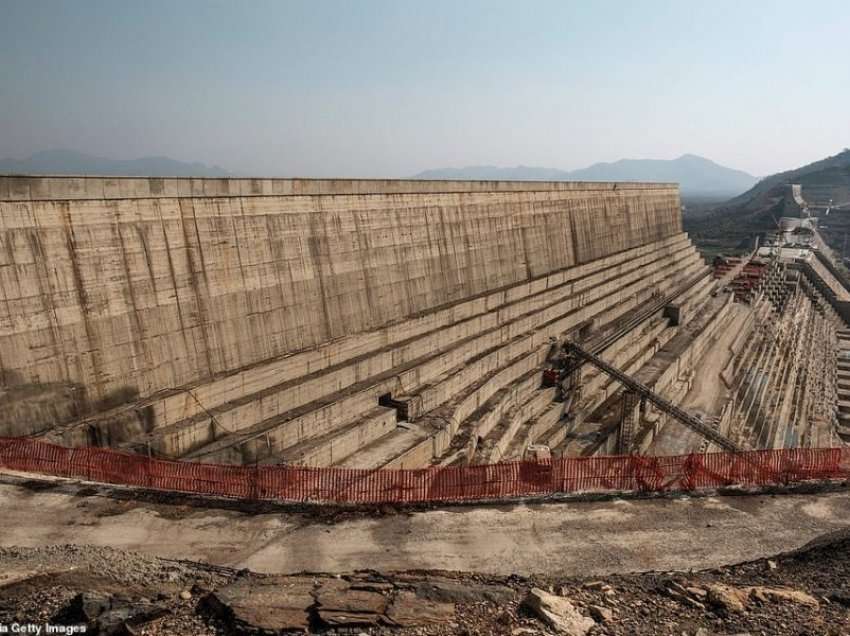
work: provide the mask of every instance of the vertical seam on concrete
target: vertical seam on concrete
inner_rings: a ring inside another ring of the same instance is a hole
[[[461,295],[461,297],[468,295],[474,295],[479,293],[478,285],[475,278],[476,270],[476,262],[475,253],[472,249],[471,235],[477,228],[477,218],[472,218],[460,226],[464,229],[462,237],[463,245],[467,260],[467,265],[466,280],[471,282],[471,287],[466,289]]]
[[[319,247],[318,218],[322,211],[321,204],[321,199],[316,201],[318,209],[309,213],[309,221],[311,233],[307,238],[308,248],[312,261],[314,271],[317,278],[322,306],[325,329],[325,336],[328,340],[333,338],[327,301],[323,275],[321,264],[322,259]]]
[[[236,247],[237,258],[242,284],[241,289],[245,305],[247,310],[244,315],[247,330],[249,338],[253,339],[252,326],[250,318],[253,314],[242,260],[239,238],[239,233],[236,226],[236,215],[230,215],[231,225],[233,230],[234,240]],[[238,358],[238,367],[250,363],[243,358],[241,343],[237,330],[237,335],[234,340]],[[245,226],[244,209],[242,202],[243,200],[240,196],[239,201],[239,207],[241,219],[244,227]],[[260,357],[261,359],[267,357],[265,349]]]
[[[158,301],[156,279],[154,274],[153,267],[147,236],[144,230],[144,226],[137,226],[136,229],[145,259],[148,271],[148,275],[154,294],[154,298],[158,307],[160,306]]]
[[[201,273],[204,279],[206,290],[206,295],[202,294],[200,286],[195,276],[194,267],[192,269],[192,275],[191,279],[196,291],[196,296],[198,301],[199,319],[202,336],[204,339],[207,359],[211,376],[217,372],[213,366],[209,335],[207,331],[210,316],[209,307],[205,307],[204,303],[210,304],[212,300],[207,273],[207,269],[200,237],[194,202],[192,198],[191,205],[192,221],[201,269]],[[220,355],[224,363],[225,353],[223,348]],[[215,327],[213,322],[213,331],[215,331]],[[191,249],[187,253],[191,255]]]
[[[451,223],[447,232],[446,225],[446,207],[440,207],[440,231],[445,247],[445,255],[446,277],[448,280],[448,272],[456,272],[459,279],[460,276],[460,260],[456,249],[454,249],[454,236],[451,230]],[[463,293],[456,295],[456,291],[463,285],[453,279],[449,281],[450,285],[447,289],[444,302],[455,302],[455,298],[464,298]],[[454,267],[450,267],[450,255],[454,257]]]
[[[81,311],[84,329],[86,334],[88,350],[92,367],[92,372],[98,399],[104,397],[104,391],[102,374],[96,350],[96,335],[93,331],[89,320],[90,308],[88,297],[83,285],[82,276],[77,256],[76,241],[73,226],[70,215],[70,202],[62,202],[60,208],[66,231],[66,243],[76,292]],[[89,398],[85,401],[90,403]]]
[[[4,228],[5,232],[3,237],[5,241],[7,253],[9,254],[10,263],[13,271],[16,271],[14,256],[11,247],[11,231]],[[8,316],[10,323],[10,327],[12,326],[13,316],[11,308],[6,290],[5,285],[0,285],[0,294],[2,294],[2,300],[6,310],[6,315]],[[0,371],[4,371],[5,367],[3,363],[2,352],[2,348],[0,348]]]
[[[533,280],[530,260],[530,254],[528,232],[528,228],[522,225],[520,225],[519,229],[522,240],[523,250],[523,256],[526,273],[526,280]]]
[[[120,246],[126,282],[126,287],[122,290],[125,294],[125,302],[128,297],[132,310],[131,322],[135,325],[139,338],[130,338],[130,345],[134,351],[133,365],[137,383],[139,383],[138,372],[137,357],[140,352],[142,359],[145,363],[146,343],[145,335],[140,319],[135,297],[125,242],[121,227],[120,216],[120,204],[115,204],[114,211],[115,230],[118,236],[118,241]],[[141,394],[141,391],[137,384],[136,388]],[[144,367],[141,372],[144,374]],[[147,392],[147,386],[144,391]]]
[[[369,316],[369,323],[367,328],[374,328],[375,325],[380,324],[380,320],[375,318],[373,312],[377,306],[377,300],[374,296],[374,292],[372,288],[372,284],[369,278],[370,266],[370,256],[372,253],[367,234],[362,231],[360,211],[352,210],[352,216],[356,233],[358,246],[363,257],[360,262],[361,269],[363,273],[364,285],[364,292],[366,296],[367,304],[367,312]]]
[[[33,255],[40,257],[35,259],[36,266],[42,271],[48,288],[48,295],[44,294],[40,275],[38,277],[40,297],[47,314],[56,351],[62,358],[61,363],[64,368],[65,380],[71,382],[71,375],[61,334],[58,323],[55,306],[55,294],[47,267],[47,260],[37,232],[29,234]],[[37,214],[32,209],[32,217],[36,226],[40,228]],[[2,368],[2,359],[0,359],[0,368]]]
[[[190,350],[188,339],[186,333],[186,328],[180,301],[175,272],[168,236],[164,222],[161,205],[156,206],[165,245],[165,250],[173,289],[180,328],[180,333],[184,343],[184,350],[187,357]],[[193,341],[192,349],[195,351],[194,359],[197,359],[198,353]],[[179,203],[176,199],[177,210],[180,211]],[[181,225],[183,223],[181,214]],[[175,370],[175,377],[177,376]]]
[[[578,247],[578,235],[574,209],[572,205],[568,204],[565,209],[565,211],[569,217],[569,223],[571,231],[571,239],[574,265],[578,265],[583,264]]]
[[[364,331],[363,325],[354,323],[352,315],[347,317],[344,312],[345,308],[341,298],[339,280],[336,270],[338,266],[344,273],[345,265],[340,257],[344,255],[344,252],[338,251],[333,254],[333,237],[341,233],[341,219],[333,204],[330,211],[326,210],[323,205],[320,217],[323,231],[322,236],[323,240],[319,244],[322,248],[320,265],[323,269],[327,265],[328,274],[327,278],[322,268],[323,287],[328,305],[328,325],[330,338],[335,338],[343,336],[348,328],[353,324],[353,331]],[[330,199],[331,203],[334,204],[334,199]],[[353,322],[347,323],[347,318]],[[338,247],[340,241],[336,241]]]
[[[436,247],[438,263],[442,263],[442,254],[441,243],[432,236],[429,209],[426,205],[424,209],[424,223],[427,242],[429,249],[425,263],[427,274],[429,280],[442,279],[442,285],[444,290],[448,289],[447,277],[444,268],[440,266],[436,272],[434,270],[433,248]],[[436,299],[432,286],[428,305],[438,304],[441,301],[439,291],[436,294]]]
[[[157,285],[147,236],[144,223],[135,227],[144,256],[153,295],[154,304],[159,311],[162,307],[159,301]],[[172,379],[170,384],[172,386],[180,382],[174,357],[173,354],[168,357],[168,361],[171,368]],[[168,333],[167,329],[158,333],[157,337],[161,339],[166,336],[166,342]],[[176,290],[175,293],[175,301],[178,307],[179,313],[179,301],[176,297]],[[160,210],[159,205],[155,209]],[[166,244],[166,252],[168,248]]]
[[[282,330],[280,334],[281,343],[284,350],[288,350],[289,346],[287,343],[286,328],[285,307],[284,300],[287,296],[284,286],[282,274],[282,265],[281,260],[285,263],[289,271],[290,285],[292,280],[291,267],[288,260],[284,258],[284,252],[280,250],[280,256],[276,247],[280,239],[273,230],[272,215],[263,215],[266,232],[269,238],[269,249],[273,261],[275,277],[277,281],[277,287],[279,291],[280,311],[276,312],[278,323]],[[273,306],[273,310],[278,308]],[[276,350],[281,350],[278,346]]]
[[[400,267],[403,274],[403,284],[401,285],[405,293],[406,303],[407,310],[401,315],[408,316],[420,311],[415,306],[411,296],[410,287],[411,282],[409,266],[399,243],[402,225],[401,220],[401,208],[395,207],[393,214],[395,221],[393,227],[394,247],[394,251],[396,255],[396,260]],[[399,203],[403,203],[403,197],[398,197],[402,199]],[[409,208],[404,209],[409,212]]]

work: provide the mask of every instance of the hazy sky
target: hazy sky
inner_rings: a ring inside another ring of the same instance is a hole
[[[290,176],[406,176],[427,168],[478,164],[533,165],[571,169],[623,157],[672,158],[689,151],[760,176],[805,163],[850,147],[850,1],[771,2],[738,0],[498,2],[494,0],[283,1],[205,2],[185,0],[87,1],[0,0],[0,157],[22,157],[44,149],[65,148],[117,158],[158,155],[217,164],[235,172]]]

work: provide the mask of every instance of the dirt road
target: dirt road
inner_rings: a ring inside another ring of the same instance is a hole
[[[162,557],[188,559],[272,573],[307,571],[345,572],[369,567],[382,570],[441,569],[497,574],[558,574],[567,577],[650,570],[683,570],[705,568],[757,558],[798,547],[820,534],[846,527],[850,518],[850,491],[810,495],[752,496],[626,500],[458,508],[355,518],[329,523],[306,515],[284,512],[253,514],[225,509],[121,500],[72,483],[22,486],[18,477],[0,475],[0,507],[4,512],[4,530],[0,535],[1,546],[37,546],[72,543],[114,547]]]

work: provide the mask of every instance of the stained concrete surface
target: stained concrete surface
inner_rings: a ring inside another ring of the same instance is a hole
[[[689,413],[707,416],[720,416],[724,402],[729,396],[729,392],[721,378],[722,371],[735,355],[732,346],[744,327],[751,309],[746,305],[736,304],[730,308],[731,318],[728,324],[719,331],[714,342],[708,349],[706,353],[693,368],[692,387],[678,405]],[[683,454],[697,451],[701,446],[703,439],[699,434],[683,426],[680,422],[670,420],[662,427],[652,444],[649,454],[661,456]]]
[[[681,233],[678,187],[668,184],[364,181],[337,180],[119,179],[0,176],[0,294],[0,353],[5,367],[27,382],[75,383],[84,387],[88,408],[131,390],[142,396],[203,380],[356,333],[370,332],[459,301]]]
[[[341,572],[367,568],[383,570],[440,569],[507,575],[553,574],[591,576],[635,571],[702,569],[759,558],[800,547],[817,536],[849,526],[850,492],[722,497],[652,499],[455,508],[371,517],[355,517],[335,522],[288,512],[252,514],[231,509],[205,508],[124,500],[96,494],[82,486],[42,482],[47,488],[23,487],[18,477],[0,476],[0,507],[5,513],[0,545],[31,547],[67,543],[114,547],[167,558],[189,559],[269,573],[309,571]]]

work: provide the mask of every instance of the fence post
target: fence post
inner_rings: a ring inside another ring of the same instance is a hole
[[[251,474],[250,487],[249,491],[250,493],[249,498],[255,501],[259,499],[259,476],[260,468],[258,462],[254,464]]]
[[[682,466],[682,477],[681,484],[684,490],[689,491],[694,490],[696,486],[697,464],[697,456],[691,452],[686,458]]]

